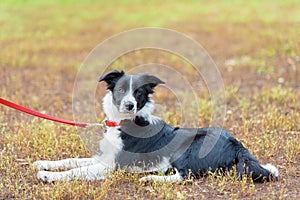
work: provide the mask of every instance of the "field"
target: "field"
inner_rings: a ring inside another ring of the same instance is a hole
[[[278,167],[280,174],[280,181],[257,184],[245,177],[238,181],[234,176],[234,170],[227,172],[225,176],[211,174],[198,180],[188,180],[183,183],[165,183],[153,182],[142,184],[138,180],[144,174],[129,174],[122,172],[115,172],[111,178],[104,181],[82,181],[60,182],[48,184],[36,179],[36,170],[31,165],[36,159],[56,160],[71,157],[91,157],[92,151],[85,145],[76,128],[33,117],[0,105],[0,199],[300,199],[300,52],[300,5],[298,0],[263,0],[241,1],[235,0],[189,1],[153,0],[145,2],[136,0],[116,1],[85,1],[57,0],[49,1],[27,0],[8,0],[0,2],[0,97],[44,113],[66,119],[73,120],[72,105],[73,89],[77,74],[83,61],[96,46],[110,37],[129,29],[147,27],[161,27],[175,30],[192,38],[203,46],[217,65],[224,83],[226,102],[226,114],[223,125],[255,155],[261,163],[272,163]],[[144,63],[159,63],[173,67],[190,80],[194,80],[190,65],[181,59],[168,53],[147,49],[133,52],[118,59],[109,67],[127,70]],[[181,125],[181,116],[174,99],[162,85],[153,97],[164,112],[158,112],[161,117],[174,126]],[[210,95],[203,81],[200,80],[197,101],[201,112],[194,118],[201,127],[210,126],[213,109]],[[101,107],[101,97],[105,91],[105,84],[100,84],[97,88],[97,118],[101,121],[104,117]]]

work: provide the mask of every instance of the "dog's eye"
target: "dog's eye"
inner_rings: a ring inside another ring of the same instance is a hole
[[[141,91],[137,91],[136,94],[136,96],[141,96],[142,94],[142,92]]]
[[[125,93],[125,90],[122,88],[118,88],[118,92],[121,93]]]

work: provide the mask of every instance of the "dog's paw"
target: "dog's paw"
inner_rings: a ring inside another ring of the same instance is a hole
[[[153,179],[149,176],[146,176],[139,179],[140,184],[141,183],[146,183],[152,180]]]
[[[54,182],[55,180],[54,176],[53,175],[52,176],[53,172],[45,171],[40,171],[37,173],[37,177],[38,179],[48,183]]]
[[[32,164],[34,168],[40,171],[43,170],[47,170],[51,169],[49,167],[49,161],[41,160],[40,161],[36,161]]]

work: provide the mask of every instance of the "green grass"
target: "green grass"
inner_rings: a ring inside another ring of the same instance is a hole
[[[117,1],[70,1],[7,0],[0,2],[0,96],[44,113],[72,120],[72,91],[77,72],[81,64],[91,50],[101,42],[117,33],[133,28],[148,26],[174,29],[191,37],[203,45],[217,64],[222,75],[226,90],[227,110],[223,127],[229,130],[263,163],[271,162],[279,168],[281,176],[278,182],[255,184],[245,176],[241,181],[234,178],[234,170],[227,172],[225,176],[213,174],[198,180],[188,180],[183,184],[165,183],[153,183],[141,184],[137,180],[144,175],[115,172],[111,179],[103,181],[77,181],[46,184],[36,180],[36,170],[30,166],[33,161],[41,159],[55,160],[72,157],[85,157],[91,155],[75,128],[35,118],[7,108],[0,105],[0,199],[101,199],[105,198],[122,199],[194,199],[255,199],[260,198],[281,199],[299,199],[300,170],[300,148],[298,144],[300,137],[300,43],[299,39],[300,5],[297,0],[263,1],[254,0],[248,2],[235,0],[211,1],[159,1],[153,0],[145,2],[135,0]],[[188,63],[169,53],[150,50],[141,50],[123,56],[114,63],[112,68],[129,69],[133,66],[145,63],[160,63],[174,67],[197,86],[199,114],[196,118],[201,126],[207,126],[211,123],[212,105],[209,93],[203,80],[197,80],[192,74],[192,70]],[[177,112],[176,97],[162,87],[157,89],[155,99],[163,111],[157,113],[172,125],[180,125],[181,115]],[[102,84],[97,88],[96,97],[100,100],[105,91]],[[97,118],[103,119],[104,115],[98,102]]]

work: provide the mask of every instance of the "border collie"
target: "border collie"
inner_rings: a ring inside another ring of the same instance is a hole
[[[219,128],[178,128],[167,124],[161,119],[152,115],[154,108],[154,103],[151,96],[154,91],[154,86],[165,83],[157,77],[149,74],[128,75],[121,71],[114,70],[100,77],[99,82],[104,81],[107,85],[107,93],[103,99],[103,108],[106,115],[106,131],[99,144],[100,148],[97,154],[90,158],[77,158],[54,161],[38,161],[34,162],[34,166],[39,170],[37,175],[39,179],[48,182],[79,179],[84,180],[102,180],[114,170],[122,169],[131,172],[154,172],[159,171],[165,173],[164,175],[149,175],[140,179],[140,181],[167,181],[180,182],[191,176],[198,178],[210,172],[230,170],[235,164],[238,178],[244,174],[249,175],[255,181],[260,182],[273,180],[277,180],[279,176],[277,168],[271,164],[261,165],[255,157],[236,139],[227,131]],[[60,171],[53,172],[48,170],[66,169],[70,169],[67,171]],[[171,168],[173,173],[166,173]]]

